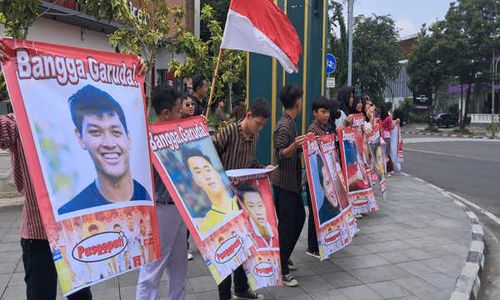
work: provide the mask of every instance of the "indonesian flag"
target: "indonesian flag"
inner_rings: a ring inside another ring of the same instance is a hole
[[[298,72],[298,68],[299,58],[302,52],[302,47],[299,38],[295,29],[287,17],[277,6],[272,0],[231,0],[223,37],[221,48],[247,51],[275,57],[281,64],[287,73]]]

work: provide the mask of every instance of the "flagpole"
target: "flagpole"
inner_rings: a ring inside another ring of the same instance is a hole
[[[215,88],[215,83],[217,79],[218,75],[218,71],[222,54],[223,52],[223,48],[220,48],[219,51],[213,76],[212,81],[209,98],[208,102],[207,109],[205,117],[208,119],[210,112],[211,106],[213,99]]]

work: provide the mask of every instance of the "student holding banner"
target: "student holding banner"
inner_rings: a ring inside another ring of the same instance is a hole
[[[238,123],[233,123],[226,126],[213,138],[214,144],[220,157],[222,163],[225,170],[253,168],[262,168],[263,166],[255,159],[258,140],[258,134],[265,124],[270,115],[267,101],[262,98],[258,98],[252,104],[244,119]],[[220,300],[226,300],[231,299],[231,277],[234,277],[234,299],[264,299],[263,295],[251,291],[242,265],[234,271],[233,276],[229,276],[220,283],[218,287]]]
[[[168,289],[169,293],[168,298],[170,300],[185,299],[185,282],[187,274],[187,229],[169,193],[157,171],[153,169],[155,193],[156,193],[156,210],[158,217],[158,225],[161,250],[161,255],[160,259],[146,264],[141,267],[137,286],[136,299],[143,300],[155,300],[159,298],[159,283],[164,272],[167,272],[169,286]],[[178,120],[181,119],[181,100],[174,88],[163,84],[154,89],[152,99],[152,105],[158,117],[158,122]]]
[[[300,154],[306,136],[298,136],[295,121],[295,119],[301,111],[302,105],[302,97],[303,91],[294,85],[284,86],[279,96],[284,108],[283,114],[273,134],[274,138],[275,161],[278,167],[272,177],[275,205],[279,223],[278,227],[280,243],[280,247],[281,265],[283,277],[283,284],[290,287],[298,286],[298,282],[291,274],[288,262],[297,242],[303,227],[305,220],[305,212],[301,197],[302,187],[301,183],[302,177]]]
[[[317,137],[325,135],[328,133],[326,129],[328,123],[330,118],[330,105],[327,98],[323,97],[320,97],[314,101],[312,105],[313,114],[315,119],[310,125],[308,129],[308,133],[312,133]],[[309,213],[308,214],[308,247],[306,251],[307,255],[320,259],[318,244],[318,240],[316,232],[313,209],[308,185],[306,185],[306,191],[308,206]]]
[[[55,300],[57,295],[57,274],[51,250],[41,218],[33,186],[28,172],[26,160],[14,115],[10,114],[0,116],[0,148],[9,150],[10,152],[15,184],[18,191],[23,194],[25,198],[23,206],[21,232],[21,240],[23,264],[25,273],[26,293],[28,300]],[[67,297],[71,300],[88,300],[92,299],[90,288],[84,288]],[[6,55],[0,49],[0,58],[5,59]]]

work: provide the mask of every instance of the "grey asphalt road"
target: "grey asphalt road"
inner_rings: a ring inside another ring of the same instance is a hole
[[[405,145],[405,159],[403,171],[409,174],[423,179],[437,186],[461,196],[500,217],[500,142],[488,141],[438,141],[430,142],[409,144]],[[478,211],[476,211],[485,228],[487,249],[485,273],[480,299],[500,299],[500,225],[485,216]]]

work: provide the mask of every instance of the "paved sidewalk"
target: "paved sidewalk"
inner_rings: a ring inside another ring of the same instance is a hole
[[[269,288],[262,291],[268,299],[325,299],[348,300],[395,299],[448,299],[465,262],[471,239],[471,225],[465,213],[449,199],[424,183],[411,178],[395,175],[388,180],[388,200],[379,202],[380,211],[373,215],[364,218],[358,222],[361,231],[350,246],[332,256],[329,261],[321,262],[305,255],[307,232],[305,227],[292,257],[298,268],[294,274],[301,284],[297,288]],[[23,280],[23,268],[20,259],[19,229],[20,207],[2,207],[0,211],[0,300],[25,299],[25,286]],[[199,252],[195,251],[195,259],[189,263],[187,286],[188,299],[217,299],[216,286],[202,262]],[[94,300],[135,299],[135,285],[137,281],[137,272],[133,272],[93,287]],[[162,283],[162,299],[166,299],[166,284]]]

